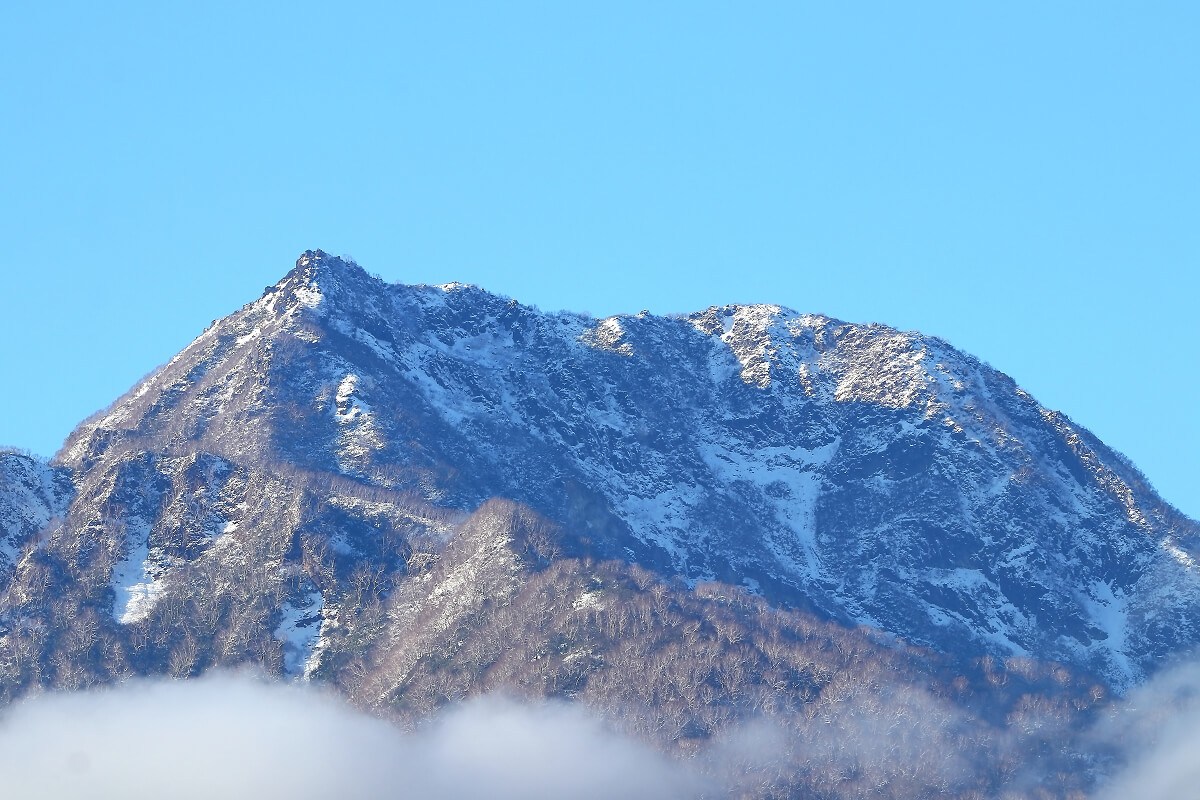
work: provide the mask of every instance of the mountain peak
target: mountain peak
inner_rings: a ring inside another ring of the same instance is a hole
[[[352,260],[348,260],[344,257],[329,254],[320,249],[306,251],[300,255],[296,262],[296,270],[312,269],[317,270],[323,269],[333,272],[354,268],[362,269]]]
[[[354,260],[344,256],[334,256],[319,249],[315,250],[307,250],[297,259],[295,268],[284,278],[284,282],[291,278],[299,278],[309,281],[339,281],[364,277],[368,275]]]
[[[339,256],[335,256],[318,249],[304,251],[297,260],[294,268],[276,285],[267,289],[267,294],[280,293],[288,307],[296,305],[317,309],[327,297],[341,294],[344,285],[369,276],[355,261]]]

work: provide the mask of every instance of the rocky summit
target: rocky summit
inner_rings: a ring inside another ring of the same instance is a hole
[[[463,675],[473,631],[504,639],[504,608],[539,608],[536,592],[554,594],[537,626],[557,633],[527,657],[558,669],[539,691],[583,696],[616,657],[617,627],[582,645],[568,619],[598,620],[642,596],[666,633],[681,629],[701,638],[733,606],[821,627],[851,632],[882,658],[929,658],[917,671],[949,664],[1045,663],[1093,676],[1119,694],[1200,641],[1200,527],[1167,505],[1132,464],[1060,413],[1044,408],[1005,374],[935,338],[764,305],[732,305],[672,316],[547,313],[469,285],[390,285],[341,258],[309,250],[281,282],[212,327],[107,409],[79,426],[49,466],[15,452],[0,457],[0,653],[9,697],[36,685],[78,686],[143,673],[195,674],[212,666],[252,662],[276,674],[331,680],[362,703],[429,708],[478,688],[469,682],[413,695],[414,675]],[[500,669],[504,641],[471,655],[480,685],[531,685]],[[827,684],[816,673],[778,692],[819,691]],[[699,737],[694,720],[681,723],[675,738]],[[714,631],[723,653],[745,645]],[[766,671],[741,678],[764,686]]]

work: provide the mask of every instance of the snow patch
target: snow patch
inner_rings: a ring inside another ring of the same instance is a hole
[[[299,287],[294,291],[294,295],[300,304],[311,309],[316,309],[322,302],[323,296],[317,284],[311,283],[307,285]]]
[[[631,356],[634,352],[632,345],[626,341],[622,341],[626,333],[619,318],[614,316],[603,320],[593,329],[584,333],[581,337],[581,341],[596,349],[617,353],[626,356]]]
[[[590,609],[603,610],[604,606],[600,600],[601,596],[601,592],[597,591],[586,591],[579,596],[573,603],[573,608],[577,610],[586,609]]]
[[[371,407],[355,395],[358,381],[358,376],[354,374],[347,374],[340,383],[335,398],[336,402],[335,417],[340,423],[347,423],[371,412]]]
[[[238,337],[235,342],[235,346],[241,346],[250,342],[260,337],[262,333],[261,328],[256,327],[248,334]]]
[[[323,614],[324,600],[321,592],[314,587],[295,601],[289,599],[283,605],[281,622],[274,632],[275,638],[282,642],[285,675],[309,679],[318,665],[322,642],[321,635],[325,622]]]
[[[165,588],[162,566],[157,558],[152,558],[148,542],[150,526],[139,520],[127,527],[127,536],[133,543],[129,545],[129,553],[114,566],[111,581],[115,594],[113,616],[119,624],[130,624],[141,620],[148,616],[155,606]]]
[[[1108,652],[1112,662],[1131,683],[1136,673],[1125,652],[1128,622],[1128,614],[1127,601],[1124,594],[1120,589],[1114,590],[1111,584],[1097,580],[1091,584],[1089,592],[1080,596],[1080,601],[1093,621],[1106,635],[1106,639],[1101,644]]]
[[[1200,570],[1195,560],[1175,543],[1170,537],[1162,541],[1161,546],[1163,550],[1182,566],[1193,572],[1200,572]]]

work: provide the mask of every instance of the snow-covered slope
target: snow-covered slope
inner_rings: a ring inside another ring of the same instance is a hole
[[[1117,688],[1136,682],[1173,653],[1200,643],[1197,526],[1167,506],[1126,461],[1062,415],[1044,408],[1006,376],[938,339],[759,305],[715,307],[686,316],[629,315],[600,320],[572,313],[545,313],[470,286],[389,286],[352,264],[313,250],[275,288],[210,328],[167,365],[73,434],[55,463],[75,474],[79,494],[61,536],[107,533],[111,556],[109,613],[124,626],[151,614],[163,586],[191,581],[205,563],[262,574],[261,624],[274,631],[285,671],[311,673],[344,617],[351,572],[393,569],[411,556],[415,539],[446,537],[457,521],[495,496],[517,501],[556,522],[572,537],[563,547],[628,561],[691,581],[714,578],[748,587],[772,602],[811,610],[953,653],[1019,655],[1059,660],[1098,672]]]
[[[73,493],[70,477],[66,470],[53,468],[33,457],[12,451],[0,453],[0,581],[10,574],[27,542],[46,531],[55,519],[64,516]]]

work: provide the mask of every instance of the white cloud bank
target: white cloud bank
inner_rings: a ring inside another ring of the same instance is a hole
[[[1133,691],[1093,733],[1097,750],[1115,753],[1117,763],[1129,764],[1102,788],[1096,797],[1100,800],[1176,800],[1200,796],[1200,662],[1194,661],[1158,674],[1147,684]]]
[[[424,799],[519,798],[664,800],[724,796],[764,789],[763,776],[804,767],[835,782],[849,770],[863,772],[863,781],[839,787],[847,794],[871,796],[870,786],[903,786],[913,778],[952,786],[971,771],[972,756],[955,751],[954,733],[961,721],[952,708],[920,693],[872,693],[873,703],[853,702],[795,737],[761,720],[733,729],[686,766],[661,756],[642,742],[612,733],[583,707],[558,703],[531,705],[495,696],[471,699],[412,735],[350,707],[337,696],[308,685],[284,684],[225,674],[188,681],[136,681],[110,690],[32,697],[0,712],[0,798],[9,799],[184,800]],[[1200,666],[1199,662],[1164,672],[1120,702],[1079,741],[1090,765],[1113,776],[1099,788],[1094,800],[1161,800],[1195,796],[1200,780]],[[1000,733],[992,747],[1022,749],[1025,740]],[[1037,785],[1039,777],[1030,771],[1019,784]]]
[[[162,798],[219,798],[223,800],[425,798],[687,798],[699,794],[697,781],[640,743],[615,735],[579,708],[558,704],[531,707],[493,696],[462,704],[419,734],[406,735],[320,691],[224,675],[185,682],[137,682],[106,691],[41,696],[17,704],[0,716],[0,793],[6,798],[158,800]]]

